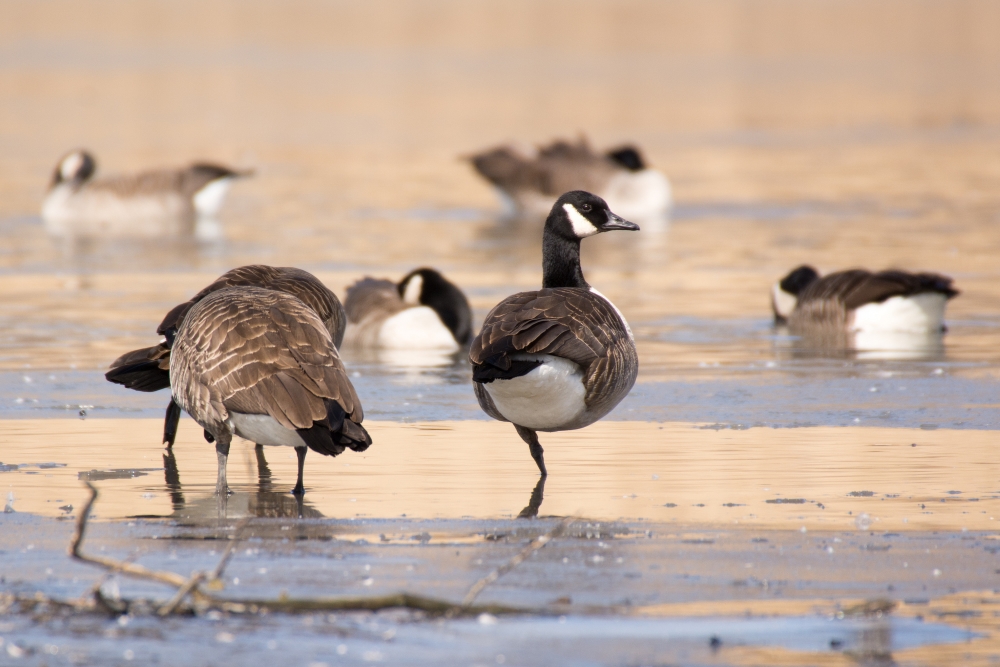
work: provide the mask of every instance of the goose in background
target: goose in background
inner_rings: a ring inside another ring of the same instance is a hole
[[[195,163],[182,169],[163,169],[105,177],[95,177],[96,162],[92,155],[82,150],[75,150],[62,158],[56,168],[42,207],[42,217],[48,232],[56,236],[77,237],[111,236],[140,238],[200,234],[207,236],[214,235],[213,224],[233,180],[250,175],[251,171],[239,171],[212,163]]]
[[[157,345],[128,352],[114,361],[105,376],[108,381],[139,391],[152,392],[170,387],[170,355],[175,336],[188,312],[205,297],[219,290],[231,287],[258,287],[287,293],[299,299],[317,314],[329,333],[335,346],[339,348],[343,340],[347,319],[344,309],[336,295],[317,278],[304,270],[291,267],[273,267],[265,265],[248,265],[229,270],[187,301],[176,306],[169,311],[157,328],[157,333],[165,338]],[[180,416],[179,408],[172,399],[166,411],[163,441],[169,449],[173,445]]]
[[[256,287],[227,287],[208,294],[188,310],[175,334],[170,354],[169,375],[174,402],[193,417],[215,444],[218,458],[217,492],[227,495],[226,467],[232,436],[237,435],[260,445],[294,447],[298,460],[298,478],[292,494],[304,494],[303,471],[307,449],[333,457],[348,448],[362,453],[373,441],[362,425],[363,409],[342,363],[328,328],[312,308],[288,293]]]
[[[639,226],[614,214],[602,198],[580,190],[564,194],[554,204],[545,224],[543,234],[543,289],[515,294],[503,300],[489,313],[470,350],[474,390],[481,407],[493,419],[511,422],[526,444],[543,478],[548,475],[537,433],[583,428],[607,415],[630,391],[638,374],[638,359],[633,335],[622,314],[609,300],[585,282],[580,263],[580,239],[612,230],[639,230]]]
[[[435,269],[420,268],[408,273],[398,284],[388,280],[365,277],[346,289],[345,308],[348,325],[344,340],[345,346],[366,349],[398,350],[405,356],[410,351],[431,350],[450,354],[465,346],[471,337],[471,310],[467,299],[461,290]]]
[[[931,273],[912,273],[896,270],[874,272],[858,269],[837,272],[821,277],[813,267],[804,265],[795,269],[772,287],[771,302],[776,324],[786,324],[791,332],[801,336],[814,346],[823,347],[894,351],[904,353],[909,350],[935,349],[945,328],[944,317],[947,302],[958,294],[949,277]]]
[[[662,173],[647,166],[638,149],[628,144],[600,153],[593,151],[585,139],[581,138],[575,143],[560,139],[540,148],[533,154],[527,154],[512,146],[501,146],[472,155],[469,159],[477,172],[495,186],[509,213],[540,218],[547,215],[560,194],[574,190],[587,190],[595,193],[607,201],[609,207],[627,218],[653,224],[666,222],[672,206],[672,191],[669,181]]]

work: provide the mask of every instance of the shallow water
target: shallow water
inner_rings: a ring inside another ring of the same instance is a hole
[[[306,557],[285,554],[280,528],[263,543],[309,581],[358,539],[374,563],[426,532],[408,564],[438,563],[425,549],[469,543],[499,559],[485,533],[531,506],[540,514],[628,524],[631,535],[673,535],[648,563],[672,574],[644,587],[658,592],[654,622],[616,616],[500,620],[500,624],[442,623],[345,617],[316,632],[300,618],[195,620],[128,628],[94,618],[77,636],[63,626],[0,617],[0,636],[30,648],[20,662],[58,664],[73,653],[98,662],[169,657],[171,642],[190,642],[213,664],[276,646],[297,664],[413,660],[438,665],[443,654],[474,664],[548,664],[560,656],[575,664],[885,664],[986,664],[1000,654],[992,596],[1000,483],[995,454],[1000,366],[1000,113],[997,8],[993,3],[653,2],[606,3],[324,2],[37,2],[10,0],[0,10],[0,329],[0,498],[14,510],[0,527],[0,563],[21,589],[80,595],[97,574],[76,568],[72,586],[35,568],[26,546],[35,539],[48,567],[65,568],[65,533],[83,498],[82,478],[100,486],[96,529],[123,554],[163,533],[163,567],[211,567],[210,546],[192,545],[182,566],[164,554],[189,542],[177,526],[205,529],[245,515],[339,535],[332,548]],[[672,181],[677,203],[670,223],[583,242],[586,278],[620,307],[637,335],[640,383],[608,419],[583,431],[543,436],[552,478],[536,494],[536,468],[510,426],[488,421],[475,404],[463,355],[415,358],[343,352],[376,442],[368,453],[307,460],[305,505],[289,496],[295,466],[289,452],[235,444],[228,471],[235,493],[222,507],[214,496],[215,457],[187,418],[171,459],[158,446],[165,395],[132,393],[102,380],[107,364],[124,351],[150,345],[161,315],[230,267],[255,262],[311,269],[339,294],[362,275],[397,278],[417,265],[435,265],[466,290],[478,320],[505,295],[539,285],[540,222],[503,220],[500,202],[459,157],[506,140],[532,144],[582,132],[599,148],[633,140]],[[64,240],[47,237],[37,211],[58,157],[76,146],[89,147],[106,173],[210,159],[256,170],[232,189],[214,238]],[[856,266],[936,271],[953,276],[962,294],[949,304],[947,334],[906,349],[814,350],[771,326],[767,292],[774,281],[804,261],[828,271]],[[633,579],[554,575],[560,560],[544,561],[539,570],[498,594],[515,603],[534,598],[539,581],[560,581],[550,598],[593,594],[599,604],[618,604]],[[881,596],[912,600],[887,619],[831,622],[830,604]],[[459,599],[469,583],[443,564],[422,579],[392,578],[387,590],[415,587]],[[775,604],[774,579],[828,607]],[[258,583],[268,595],[302,582],[268,567]],[[731,555],[722,583],[699,568],[719,553]],[[783,560],[754,550],[800,539]],[[759,618],[743,619],[748,590]],[[0,646],[0,664],[16,660],[8,645]],[[844,651],[828,649],[838,631]]]

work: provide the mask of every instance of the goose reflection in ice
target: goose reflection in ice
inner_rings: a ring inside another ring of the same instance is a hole
[[[903,361],[931,361],[943,359],[945,355],[944,331],[849,331],[821,327],[792,329],[777,325],[775,347],[780,356],[789,356],[794,359],[823,358],[842,358],[864,360]]]
[[[533,518],[537,517],[541,505],[544,497],[544,489],[547,478],[544,476],[539,478],[530,496],[528,505],[522,509],[517,518]]]
[[[230,495],[213,493],[189,502],[185,499],[176,460],[171,449],[163,453],[165,482],[172,504],[172,517],[189,521],[227,519],[247,517],[268,518],[324,518],[323,514],[304,501],[302,496],[273,490],[272,474],[263,453],[263,447],[257,444],[255,451],[258,476],[258,489],[253,492],[236,491]]]

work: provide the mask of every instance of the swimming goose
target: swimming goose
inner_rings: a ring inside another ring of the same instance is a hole
[[[888,270],[875,273],[858,269],[837,272],[821,277],[814,268],[804,265],[792,271],[772,288],[772,306],[776,324],[789,324],[790,330],[806,332],[817,329],[834,329],[851,332],[940,332],[944,330],[944,313],[947,301],[959,293],[952,285],[952,279],[938,274]]]
[[[307,448],[334,457],[348,448],[364,452],[373,440],[362,426],[363,410],[327,328],[313,309],[290,294],[257,287],[228,287],[208,294],[186,312],[171,346],[169,375],[174,401],[194,418],[215,441],[218,459],[217,492],[227,493],[226,463],[233,434],[263,445],[294,447],[298,458],[298,479],[293,494],[304,494],[303,469]]]
[[[291,267],[274,267],[263,265],[247,265],[228,271],[187,301],[171,309],[156,330],[165,339],[156,345],[126,353],[114,361],[106,375],[107,380],[138,391],[151,392],[170,387],[169,369],[171,348],[176,333],[189,310],[209,294],[228,287],[245,286],[259,287],[284,292],[296,297],[315,311],[332,337],[335,346],[339,348],[343,340],[347,319],[338,297],[313,275],[303,270]],[[174,442],[180,411],[172,399],[166,411],[163,441],[169,449]]]
[[[164,169],[103,178],[95,178],[96,163],[91,154],[77,149],[60,160],[42,206],[42,216],[47,230],[52,234],[66,236],[105,236],[150,237],[193,234],[196,230],[196,222],[215,218],[233,179],[251,174],[211,163],[196,163],[182,169]]]
[[[434,269],[420,268],[409,273],[399,283],[367,277],[346,288],[345,308],[348,324],[345,345],[367,348],[412,349],[433,349],[452,352],[467,344],[471,335],[471,312],[467,299],[459,288]]]
[[[672,191],[668,180],[661,172],[647,167],[637,148],[628,145],[609,150],[603,154],[592,151],[584,138],[575,143],[559,140],[538,149],[536,155],[526,155],[511,146],[502,146],[473,155],[470,159],[476,171],[495,186],[511,213],[539,217],[547,215],[559,194],[572,190],[588,190],[596,193],[606,200],[611,208],[627,218],[654,223],[666,219],[672,205]]]
[[[483,410],[494,419],[512,422],[519,436],[529,445],[529,450],[544,478],[547,473],[536,431],[558,431],[582,428],[606,416],[629,392],[637,378],[638,360],[633,335],[622,314],[612,303],[584,280],[580,264],[580,239],[611,230],[639,230],[637,225],[613,214],[604,200],[588,192],[573,191],[559,197],[546,221],[543,234],[543,289],[515,294],[503,300],[488,315],[470,350],[475,394]]]

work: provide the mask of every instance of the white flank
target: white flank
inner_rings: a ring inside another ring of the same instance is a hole
[[[890,298],[883,302],[867,304],[854,311],[850,331],[909,331],[914,332],[941,331],[944,321],[944,314],[947,298],[941,293],[924,293],[909,297],[898,296]]]
[[[653,169],[646,169],[637,172],[625,171],[618,173],[610,179],[601,194],[612,210],[623,218],[634,221],[653,222],[668,219],[672,205],[672,191],[669,181],[661,172]]]
[[[512,423],[536,430],[557,429],[577,419],[586,409],[582,370],[577,364],[564,358],[548,355],[517,354],[510,357],[517,360],[527,359],[542,360],[542,364],[527,374],[513,379],[495,380],[483,385],[501,414]]]
[[[231,177],[215,179],[204,186],[194,194],[193,199],[194,206],[199,216],[210,217],[216,216],[221,208],[232,181]]]
[[[780,283],[776,283],[772,289],[772,306],[777,315],[786,319],[789,318],[797,303],[797,297],[781,289]]]
[[[415,305],[419,305],[423,284],[423,277],[419,274],[415,274],[408,281],[404,290],[403,301],[408,304]]]
[[[600,233],[596,226],[579,212],[572,204],[567,203],[562,206],[567,214],[571,223],[574,234],[580,238],[591,236]]]
[[[627,321],[621,311],[604,295],[595,288],[591,286],[590,291],[604,300],[612,307],[619,317],[626,330],[630,339],[634,344],[634,336]]]
[[[305,443],[295,431],[282,426],[279,422],[269,415],[249,414],[231,412],[229,421],[236,434],[241,437],[257,444],[277,446],[304,447]]]
[[[388,318],[379,330],[378,343],[379,347],[396,349],[417,348],[446,350],[453,351],[458,349],[458,345],[449,329],[444,325],[435,311],[425,305],[406,309]]]

